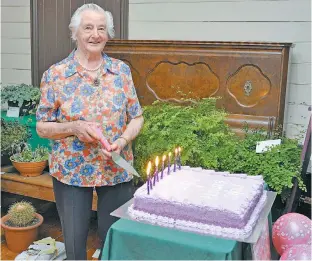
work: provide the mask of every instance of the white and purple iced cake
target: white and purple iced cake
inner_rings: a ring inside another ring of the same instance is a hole
[[[163,226],[173,227],[205,234],[217,235],[228,238],[240,239],[244,239],[251,235],[253,227],[254,227],[265,204],[267,195],[264,189],[264,182],[262,176],[248,176],[244,174],[231,174],[227,172],[216,172],[212,170],[206,170],[199,168],[191,168],[183,165],[182,169],[175,172],[171,171],[170,174],[164,173],[163,179],[159,173],[159,181],[148,191],[147,183],[141,187],[135,192],[133,204],[129,208],[129,213],[132,218]]]

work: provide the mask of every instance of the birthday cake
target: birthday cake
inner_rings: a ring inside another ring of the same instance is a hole
[[[231,174],[227,172],[216,172],[212,170],[208,170],[183,166],[180,170],[165,172],[155,180],[151,179],[144,185],[135,192],[133,204],[129,207],[128,212],[133,219],[139,220],[158,225],[206,234],[217,235],[227,238],[236,239],[244,239],[251,235],[253,229],[266,202],[267,195],[264,189],[264,182],[262,176],[248,176],[245,174]]]

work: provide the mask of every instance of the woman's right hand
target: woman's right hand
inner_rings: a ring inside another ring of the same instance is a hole
[[[96,128],[101,126],[100,125],[100,124],[95,122],[91,122],[79,120],[74,122],[73,123],[73,131],[75,136],[77,136],[80,141],[90,143],[98,141],[100,138],[96,131]]]

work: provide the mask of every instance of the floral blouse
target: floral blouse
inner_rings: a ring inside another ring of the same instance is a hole
[[[101,123],[103,133],[111,144],[120,137],[125,130],[128,122],[135,117],[142,115],[142,110],[137,97],[129,66],[123,62],[103,54],[104,63],[100,76],[100,86],[93,85],[93,80],[81,66],[74,57],[75,49],[67,58],[60,62],[51,66],[43,75],[41,83],[41,97],[36,116],[37,121],[50,122],[67,122],[79,120],[95,121]],[[60,181],[66,184],[85,187],[104,186],[111,186],[122,182],[126,182],[132,180],[132,175],[117,165],[111,160],[105,160],[99,151],[100,147],[100,143],[86,143],[82,142],[75,136],[71,136],[57,140],[53,140],[51,157],[49,165],[51,175]],[[130,143],[121,151],[121,156],[131,163],[133,162],[133,155]]]

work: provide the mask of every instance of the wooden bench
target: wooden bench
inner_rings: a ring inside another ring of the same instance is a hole
[[[47,171],[41,175],[36,177],[24,177],[19,174],[12,166],[8,166],[4,167],[1,167],[1,171],[6,173],[1,175],[1,191],[17,194],[48,201],[55,202],[55,198],[54,196],[52,178]],[[97,210],[97,196],[94,191],[93,198],[92,210]]]

